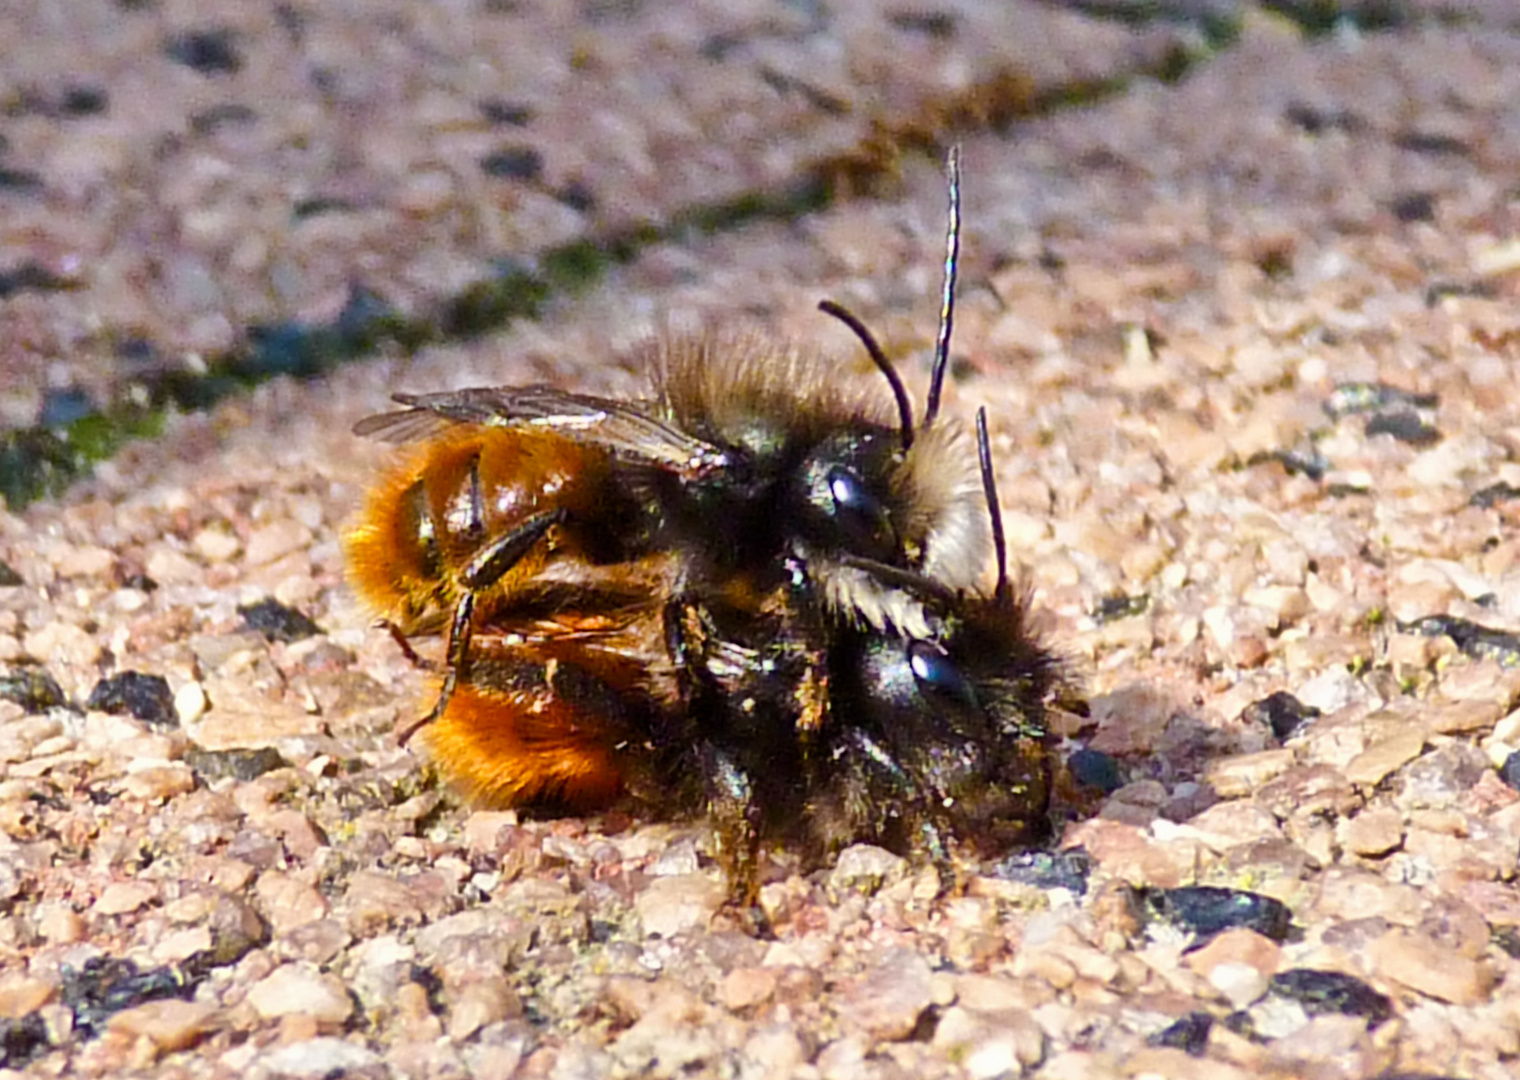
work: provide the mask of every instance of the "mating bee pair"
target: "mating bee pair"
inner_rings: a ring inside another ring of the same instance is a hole
[[[588,810],[626,799],[655,813],[711,812],[735,895],[753,892],[759,846],[769,839],[797,842],[814,858],[855,840],[946,859],[954,849],[998,850],[1041,828],[1051,787],[1045,704],[1063,682],[1059,666],[1028,630],[1024,598],[1010,586],[984,411],[974,440],[937,414],[949,349],[959,236],[959,163],[950,155],[950,222],[940,329],[925,411],[917,425],[902,381],[867,328],[836,304],[820,305],[855,331],[893,392],[897,422],[867,388],[845,385],[821,358],[754,337],[701,336],[650,348],[653,399],[626,403],[536,386],[397,396],[406,409],[362,420],[355,432],[415,446],[375,487],[346,544],[352,583],[363,600],[404,634],[446,632],[446,665],[436,706],[419,726],[427,751],[448,778],[479,804]],[[995,588],[979,588],[990,543],[998,569]]]

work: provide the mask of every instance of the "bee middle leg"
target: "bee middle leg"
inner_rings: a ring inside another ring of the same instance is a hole
[[[562,507],[536,514],[516,528],[492,540],[471,558],[459,576],[461,595],[449,627],[445,652],[445,673],[438,698],[430,712],[401,732],[397,741],[404,746],[417,731],[442,716],[458,685],[467,675],[477,595],[497,582],[526,556],[552,527],[563,522],[567,514]]]

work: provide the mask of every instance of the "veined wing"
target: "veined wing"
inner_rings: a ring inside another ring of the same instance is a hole
[[[366,418],[355,424],[354,433],[392,443],[406,443],[430,437],[454,423],[551,431],[567,438],[604,447],[614,455],[689,477],[701,476],[730,465],[729,455],[722,449],[690,435],[645,410],[642,404],[572,393],[546,384],[518,387],[481,387],[427,394],[396,394],[393,400],[407,408]]]

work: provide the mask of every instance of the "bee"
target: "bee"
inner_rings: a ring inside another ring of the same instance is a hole
[[[757,642],[746,650],[729,641],[700,661],[716,689],[697,707],[692,766],[710,779],[706,801],[719,827],[720,848],[735,888],[752,887],[759,848],[769,838],[798,844],[816,862],[850,842],[872,841],[904,854],[920,853],[947,867],[957,850],[990,855],[1047,833],[1053,759],[1046,710],[1076,701],[1065,666],[1040,640],[1030,623],[1028,595],[1011,584],[984,410],[977,417],[977,456],[997,573],[993,590],[953,589],[922,573],[878,568],[886,584],[918,599],[929,629],[923,635],[851,622],[813,623],[790,616],[761,627]]]

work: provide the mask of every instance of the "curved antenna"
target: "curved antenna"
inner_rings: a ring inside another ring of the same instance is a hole
[[[822,300],[818,306],[820,310],[840,320],[855,333],[878,368],[888,381],[896,400],[900,420],[902,448],[905,452],[911,448],[914,432],[911,403],[900,377],[869,329],[852,313],[834,301]]]
[[[993,468],[987,424],[986,407],[982,406],[976,414],[976,425],[978,457],[986,504],[988,509],[997,568],[997,581],[994,592],[994,601],[1005,602],[1011,593],[1007,572],[1006,540]]]
[[[960,185],[961,181],[961,147],[957,144],[951,147],[947,156],[946,168],[948,179],[949,204],[945,262],[939,326],[924,417],[922,427],[927,429],[937,416],[941,392],[948,363],[953,320],[954,297],[959,258],[961,215]]]

